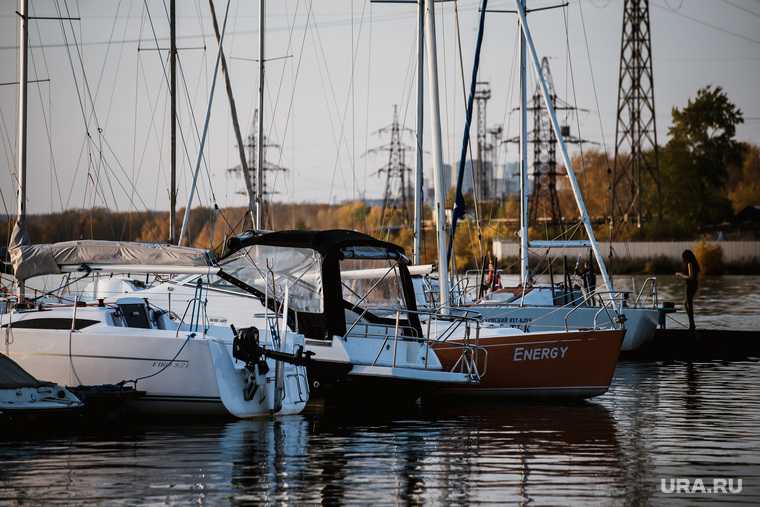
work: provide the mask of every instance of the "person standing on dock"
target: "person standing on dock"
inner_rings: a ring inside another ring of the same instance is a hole
[[[683,251],[682,258],[685,268],[684,272],[678,272],[674,275],[686,281],[686,288],[685,307],[689,320],[689,330],[695,330],[693,300],[698,288],[698,281],[700,268],[695,255],[692,251],[687,249]]]

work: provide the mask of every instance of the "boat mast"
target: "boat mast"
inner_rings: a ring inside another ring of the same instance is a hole
[[[211,83],[208,103],[202,133],[200,139],[200,143],[192,182],[178,239],[177,244],[181,245],[183,239],[188,231],[190,212],[197,187],[197,182],[203,157],[208,131],[218,73],[221,59],[230,3],[230,0],[227,2],[217,56]]]
[[[519,79],[520,97],[520,153],[519,157],[520,175],[520,264],[521,286],[526,287],[530,279],[529,265],[528,198],[527,178],[528,172],[528,151],[527,147],[528,135],[527,59],[525,37],[521,30],[519,43],[520,57],[520,75]],[[526,0],[518,0],[524,10]]]
[[[444,309],[449,306],[449,280],[448,265],[446,253],[446,230],[445,201],[446,197],[443,176],[443,162],[439,95],[436,44],[435,13],[435,0],[424,0],[426,18],[425,33],[427,52],[428,86],[430,105],[430,119],[434,164],[434,208],[436,220],[439,284],[439,302]]]
[[[522,37],[525,42],[530,53],[531,61],[541,88],[542,96],[556,137],[560,148],[560,152],[573,193],[580,213],[580,219],[584,226],[589,241],[574,241],[553,242],[558,246],[590,246],[597,262],[611,302],[613,309],[617,310],[619,306],[615,300],[614,288],[598,243],[596,239],[588,212],[578,183],[562,132],[557,119],[556,114],[541,67],[537,52],[533,42],[531,33],[527,24],[524,0],[515,0],[520,22]]]
[[[248,211],[252,222],[252,227],[255,227],[254,219],[255,199],[255,190],[252,186],[252,182],[249,173],[250,169],[248,163],[245,152],[245,143],[242,136],[237,111],[232,88],[230,72],[227,66],[226,58],[222,50],[221,59],[222,73],[225,79],[225,86],[228,99],[234,132],[236,139],[242,174],[248,197]],[[212,23],[218,44],[221,36],[213,0],[209,0],[209,5]]]
[[[28,0],[19,0],[18,6],[19,28],[19,64],[18,127],[17,165],[18,169],[18,194],[16,231],[14,230],[14,240],[26,237],[25,227],[26,213],[27,143],[27,88],[28,70],[27,66],[28,48]],[[17,290],[18,300],[22,301],[24,294],[24,284],[19,281]],[[21,236],[17,237],[20,232]]]
[[[170,150],[171,155],[170,172],[170,207],[169,242],[172,244],[177,244],[176,217],[177,183],[176,178],[177,156],[176,130],[177,130],[177,92],[176,82],[177,58],[176,35],[176,0],[170,0],[170,69],[170,91],[171,113]],[[184,212],[189,214],[189,208]]]
[[[425,19],[424,0],[417,0],[417,29],[417,86],[416,147],[415,183],[414,192],[414,231],[413,262],[418,265],[422,263],[422,253],[423,215],[424,211],[423,204],[423,163],[424,93],[424,27]]]
[[[255,227],[260,230],[264,228],[263,217],[263,204],[264,144],[264,139],[263,128],[264,116],[263,111],[264,101],[265,43],[265,0],[259,0],[259,84],[258,107],[257,163],[256,164],[256,222]]]

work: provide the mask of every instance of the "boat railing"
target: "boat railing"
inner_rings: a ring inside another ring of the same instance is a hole
[[[572,300],[560,306],[548,307],[553,309],[529,321],[531,325],[539,323],[543,321],[551,320],[554,315],[558,313],[564,312],[571,308],[571,314],[583,307],[587,307],[587,303],[590,301],[594,301],[597,295],[610,294],[609,292],[599,290],[587,294],[583,294]],[[499,303],[499,305],[504,305],[510,307],[515,307],[520,306],[513,303]],[[557,327],[557,329],[562,329],[564,325],[559,325],[553,326],[545,323],[544,327]],[[617,291],[615,297],[619,297]],[[614,323],[613,319],[610,320]]]
[[[460,356],[450,371],[459,371],[470,375],[478,380],[485,375],[487,364],[487,350],[479,344],[482,318],[478,311],[454,306],[439,307],[435,310],[424,309],[408,312],[417,315],[425,322],[424,336],[426,348],[425,364],[427,368],[430,349],[434,344],[446,343],[448,348],[455,348],[460,350]],[[462,335],[456,337],[456,342],[449,340],[454,338],[454,333],[462,328]],[[442,330],[438,327],[438,323],[445,323]],[[432,329],[435,321],[436,328]],[[435,334],[435,338],[431,337]]]
[[[640,303],[643,297],[647,298],[651,303],[651,307],[656,309],[658,305],[658,299],[657,284],[656,277],[648,277],[643,283],[634,301],[634,308],[639,308]],[[647,287],[651,287],[650,288],[648,295],[644,296],[644,292]],[[635,289],[635,279],[634,281],[634,291]]]
[[[175,337],[178,336],[187,315],[188,310],[192,309],[189,326],[190,332],[197,332],[200,322],[203,321],[203,334],[205,335],[208,330],[207,305],[207,300],[203,294],[203,285],[200,279],[196,287],[195,292],[192,298],[187,301],[185,309],[177,326]]]
[[[471,298],[467,295],[476,288],[470,285],[470,280],[466,277],[457,279],[455,283],[450,287],[449,292],[450,301],[452,301],[456,304],[461,305],[465,304]],[[439,307],[439,293],[436,287],[427,276],[425,279],[425,286],[423,286],[423,294],[425,297],[425,305],[431,308]]]
[[[616,320],[610,312],[610,307],[619,296],[617,292],[604,291],[597,290],[584,296],[581,301],[566,314],[564,318],[564,323],[565,331],[569,331],[569,318],[579,309],[585,307],[587,302],[599,295],[599,299],[602,303],[601,307],[594,313],[593,324],[593,329],[598,329],[598,318],[601,313],[605,312],[610,322],[614,325],[621,322],[619,316]],[[614,306],[612,309],[613,313],[616,313]],[[606,298],[600,297],[605,295],[609,297]]]
[[[373,327],[382,328],[387,332],[374,334],[367,332],[357,336],[383,338],[371,365],[376,366],[383,352],[389,344],[392,348],[391,367],[396,367],[398,363],[398,346],[400,341],[415,341],[425,346],[423,370],[430,367],[429,360],[432,347],[437,343],[446,342],[448,347],[462,350],[460,356],[451,371],[459,371],[469,374],[476,381],[485,374],[487,362],[487,350],[479,346],[480,326],[480,316],[477,312],[454,307],[446,308],[443,312],[439,310],[421,310],[395,309],[393,313],[394,324],[376,323],[359,323],[363,315],[370,310],[388,310],[387,307],[374,308],[368,307],[348,329],[346,336],[360,326],[368,329]],[[424,321],[423,336],[419,336],[415,328],[405,323],[411,315],[416,315]],[[456,331],[463,327],[463,331],[455,343],[447,341]],[[443,322],[445,326],[442,332],[437,328],[433,330],[433,322],[437,324]],[[458,316],[452,312],[459,312]]]

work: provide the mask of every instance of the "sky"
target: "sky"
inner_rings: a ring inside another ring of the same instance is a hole
[[[99,205],[118,210],[169,209],[169,175],[168,0],[29,0],[32,17],[75,17],[79,20],[30,20],[30,80],[43,80],[28,86],[28,210],[36,213]],[[388,140],[374,133],[391,122],[394,105],[398,105],[400,120],[407,128],[415,127],[416,6],[371,3],[366,0],[267,0],[266,15],[265,131],[270,142],[266,159],[290,170],[273,175],[268,182],[275,200],[286,202],[338,202],[348,199],[381,197],[384,183],[375,172],[386,162],[385,155],[366,152]],[[681,107],[704,85],[722,86],[747,119],[737,132],[739,140],[760,143],[760,0],[654,0],[650,2],[658,141],[666,143],[672,107]],[[240,163],[221,71],[211,95],[218,46],[213,34],[208,5],[205,0],[177,0],[177,27],[180,67],[178,171],[178,205],[185,206],[198,158],[199,141],[211,100],[208,132],[194,205],[245,205],[243,180],[226,170]],[[558,95],[588,112],[561,118],[575,135],[600,143],[598,147],[613,150],[623,0],[571,0],[567,7],[530,14],[529,22],[539,55],[549,57]],[[457,161],[464,123],[463,76],[469,82],[477,28],[479,0],[459,0],[457,16],[454,1],[436,5],[444,162]],[[488,102],[487,124],[503,124],[508,138],[517,135],[516,20],[513,14],[491,13],[487,18],[479,81],[489,81],[493,98]],[[223,44],[243,133],[251,132],[258,84],[258,1],[230,0]],[[0,85],[0,213],[15,211],[16,194],[17,85]],[[0,1],[0,84],[18,80],[18,31],[15,1]],[[499,159],[515,160],[518,148],[505,144]],[[214,0],[220,26],[225,18],[226,0]],[[513,9],[513,1],[491,0],[489,8]],[[431,165],[429,128],[425,136],[427,178]],[[529,0],[529,8],[562,3]]]

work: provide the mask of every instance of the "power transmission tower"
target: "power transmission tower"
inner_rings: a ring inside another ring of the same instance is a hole
[[[488,82],[477,82],[474,98],[477,104],[477,163],[473,182],[475,194],[480,202],[488,201],[491,197],[492,183],[492,168],[485,159],[490,151],[490,147],[487,138],[487,103],[491,96],[491,90]]]
[[[488,147],[488,155],[485,159],[490,163],[492,183],[491,190],[491,196],[494,200],[503,197],[505,189],[500,187],[498,189],[496,184],[497,180],[498,168],[500,167],[499,148],[502,146],[504,129],[502,125],[498,124],[487,129],[488,134],[491,136],[491,142]],[[503,178],[497,181],[503,181]]]
[[[537,84],[528,111],[533,115],[533,129],[529,136],[528,143],[533,144],[533,155],[532,178],[533,186],[529,200],[529,221],[535,224],[539,218],[539,212],[543,210],[551,224],[562,226],[564,220],[557,190],[557,138],[552,127],[548,111],[543,101],[540,84]],[[546,81],[552,105],[555,111],[564,111],[568,114],[587,111],[576,107],[557,96],[548,58],[544,57],[541,62],[541,71]],[[590,141],[571,135],[570,127],[565,116],[565,125],[561,125],[561,132],[566,144],[575,144],[590,143]],[[519,138],[510,138],[507,142],[519,143]]]
[[[395,211],[400,211],[403,225],[411,226],[410,212],[412,208],[411,196],[412,192],[410,175],[413,169],[405,164],[405,152],[415,150],[412,146],[405,144],[400,140],[402,132],[414,133],[413,129],[401,128],[398,117],[398,106],[393,105],[393,120],[391,124],[378,130],[376,134],[390,134],[390,143],[366,151],[369,153],[388,152],[388,162],[374,174],[385,175],[385,186],[380,221],[381,226],[390,226],[389,222]]]
[[[243,176],[245,184],[245,191],[239,191],[238,194],[247,194],[249,199],[249,209],[251,204],[255,200],[257,185],[256,177],[258,164],[257,158],[258,154],[257,134],[251,133],[246,137],[244,146],[247,154],[247,173],[241,165],[236,166],[227,170],[230,173]],[[271,219],[269,197],[278,193],[270,188],[268,181],[268,177],[271,173],[278,172],[287,172],[286,168],[270,162],[266,161],[266,148],[280,148],[278,144],[268,142],[268,138],[264,135],[264,149],[261,153],[263,154],[264,158],[263,164],[262,193],[264,197],[264,208],[262,211],[262,223],[270,227],[273,225]],[[253,131],[256,129],[258,118],[258,110],[254,110]]]
[[[648,176],[655,185],[657,217],[661,219],[660,181],[653,80],[649,0],[625,0],[624,7],[620,60],[616,131],[615,156],[611,179],[611,193],[610,220],[613,227],[617,221],[629,222],[635,219],[637,227],[641,227],[642,219],[646,219],[651,213],[644,201],[644,177]]]

